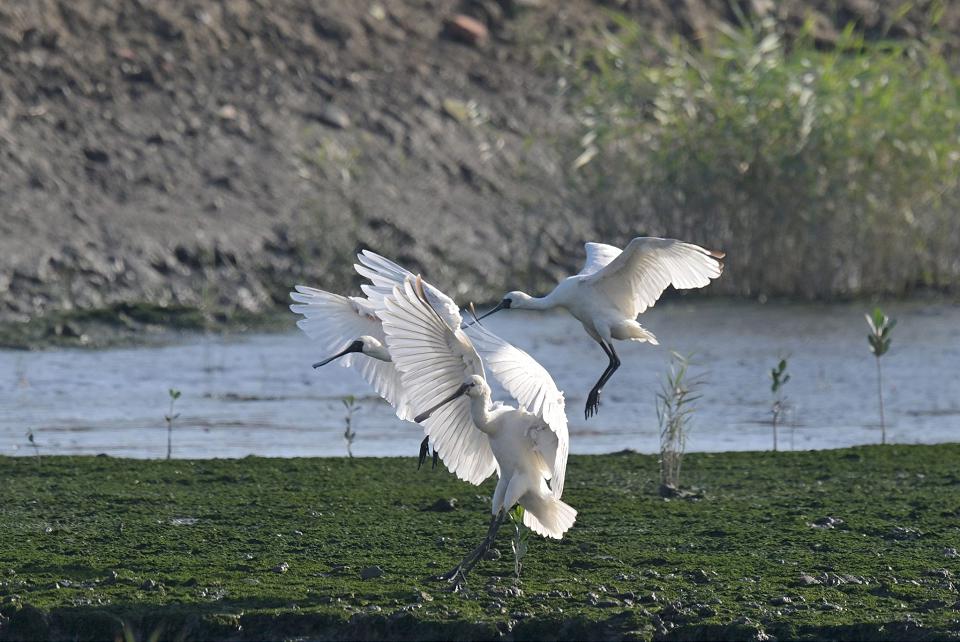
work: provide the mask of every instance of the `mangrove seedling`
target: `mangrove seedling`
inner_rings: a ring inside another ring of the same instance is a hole
[[[896,320],[886,316],[879,307],[875,307],[872,313],[865,315],[870,331],[867,337],[869,344],[870,350],[875,356],[877,375],[877,389],[881,431],[881,443],[886,444],[884,407],[883,396],[881,357],[889,350],[891,342],[890,333],[896,324]]]
[[[773,445],[773,451],[777,451],[778,447],[778,429],[786,409],[786,398],[783,393],[783,386],[790,380],[790,375],[786,373],[787,365],[787,357],[782,357],[776,367],[771,370],[772,383],[771,388],[774,398],[771,409],[772,415]]]
[[[167,427],[168,439],[166,460],[170,460],[172,455],[172,431],[174,422],[180,415],[180,413],[174,413],[175,402],[181,397],[181,391],[171,388],[168,390],[169,400],[169,408],[168,412],[164,417]]]
[[[511,547],[514,558],[515,577],[519,580],[522,570],[523,560],[528,550],[529,530],[523,525],[524,508],[517,504],[510,512],[510,516],[514,527],[514,535],[511,541]]]
[[[28,429],[26,435],[31,446],[34,448],[37,459],[38,467],[39,467],[41,462],[41,458],[38,444],[35,442],[35,438],[32,429]]]
[[[356,437],[356,433],[353,429],[353,415],[362,407],[356,401],[354,395],[348,395],[340,399],[345,409],[344,421],[345,425],[345,429],[343,434],[349,458],[353,458],[352,451],[352,445]]]
[[[662,496],[675,495],[679,488],[679,480],[689,424],[695,409],[694,403],[701,397],[697,392],[703,382],[700,377],[688,378],[691,357],[672,352],[670,365],[662,383],[661,391],[657,394],[656,407],[660,431],[660,473],[661,483],[659,491]]]

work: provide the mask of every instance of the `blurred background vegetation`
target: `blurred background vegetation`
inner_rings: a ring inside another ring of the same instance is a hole
[[[598,45],[559,58],[574,78],[583,127],[573,163],[586,206],[595,218],[602,238],[624,241],[633,234],[673,235],[728,251],[728,272],[721,287],[739,294],[831,299],[868,293],[906,295],[919,289],[950,290],[960,281],[960,83],[940,40],[867,39],[850,23],[832,48],[815,43],[811,21],[791,39],[774,20],[718,29],[707,42],[694,43],[678,37],[662,44],[658,61],[652,65],[646,52],[651,36],[638,22],[619,14]]]

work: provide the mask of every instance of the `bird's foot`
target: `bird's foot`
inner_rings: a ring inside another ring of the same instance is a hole
[[[594,389],[590,391],[585,407],[585,419],[588,419],[598,413],[600,404],[600,390]]]
[[[458,564],[455,568],[448,572],[437,577],[438,580],[444,581],[451,585],[452,592],[459,592],[466,584],[466,573],[462,565],[463,564]]]
[[[449,581],[450,585],[450,592],[455,593],[459,593],[463,591],[466,587],[466,576],[462,571],[459,574]]]
[[[490,547],[492,543],[492,539],[489,534],[481,544],[467,555],[460,563],[447,573],[438,577],[443,580],[455,585],[455,591],[459,590],[462,585],[466,583],[466,576],[474,567],[484,554]]]
[[[438,464],[439,456],[439,452],[435,449],[434,449],[432,457],[432,469],[436,469],[436,468]]]
[[[425,461],[429,451],[429,439],[427,436],[421,443],[420,448],[418,465],[417,469],[419,470],[422,466]]]

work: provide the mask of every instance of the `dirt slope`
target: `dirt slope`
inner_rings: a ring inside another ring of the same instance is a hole
[[[284,300],[287,286],[301,280],[336,289],[349,286],[351,252],[371,246],[415,268],[428,265],[431,279],[458,294],[488,300],[508,284],[533,288],[578,262],[577,243],[591,236],[589,204],[579,204],[568,186],[569,140],[577,126],[557,68],[547,63],[550,48],[575,45],[608,19],[606,4],[638,15],[655,30],[696,38],[721,21],[734,19],[726,0],[594,2],[408,0],[372,2],[285,0],[12,0],[0,9],[0,321],[25,320],[50,310],[100,307],[123,300],[261,312]],[[896,6],[865,0],[775,3],[753,0],[740,3],[749,15],[770,14],[795,29],[813,8],[825,42],[846,20],[857,19],[868,29],[882,30]],[[462,11],[487,24],[492,36],[483,47],[445,37],[444,21]],[[907,21],[899,29],[908,36],[924,27]]]

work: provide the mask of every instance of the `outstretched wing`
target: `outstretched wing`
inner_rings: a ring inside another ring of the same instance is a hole
[[[329,356],[342,349],[361,336],[368,335],[382,341],[384,337],[380,321],[376,315],[374,308],[364,299],[357,297],[347,297],[302,285],[297,285],[294,292],[290,293],[291,298],[299,304],[290,304],[290,310],[305,317],[296,323],[309,337],[318,343],[321,354]],[[356,353],[341,358],[340,363],[349,366]]]
[[[297,303],[290,306],[291,311],[304,317],[296,323],[309,337],[317,342],[320,348],[319,354],[326,357],[336,354],[361,336],[370,336],[384,342],[385,338],[380,319],[376,316],[375,309],[367,300],[357,297],[347,297],[298,284],[290,295]],[[351,353],[338,360],[338,365],[354,368],[375,390],[378,394],[395,408],[397,416],[403,420],[411,420],[415,416],[405,398],[399,373],[391,362],[384,362],[360,353]]]
[[[585,276],[592,274],[603,268],[623,252],[618,248],[607,244],[592,242],[588,242],[584,245],[586,252],[586,258],[584,266],[578,275]]]
[[[627,317],[634,318],[655,303],[666,288],[671,285],[678,289],[698,288],[708,285],[711,280],[720,276],[723,265],[719,260],[725,255],[721,252],[713,252],[696,245],[676,240],[651,237],[638,237],[633,239],[621,253],[604,267],[585,278],[585,282],[593,285],[606,295],[611,304]]]
[[[474,323],[466,331],[477,351],[492,374],[508,393],[515,397],[520,404],[545,424],[531,433],[537,448],[546,463],[552,491],[558,500],[562,494],[569,449],[569,439],[564,397],[547,370],[526,352],[512,345],[496,335],[479,323]]]
[[[395,364],[401,373],[405,391],[412,407],[418,415],[454,393],[469,375],[484,375],[480,358],[464,333],[456,326],[450,326],[436,309],[430,305],[419,287],[420,283],[409,277],[393,289],[393,293],[383,299],[383,306],[376,311],[382,320],[388,346]],[[479,484],[496,471],[497,466],[488,438],[474,423],[471,414],[469,397],[463,396],[441,407],[423,423],[425,431],[447,467],[460,478],[474,484]]]
[[[402,287],[405,280],[418,278],[410,272],[392,261],[369,250],[364,250],[356,256],[361,263],[354,265],[356,272],[370,280],[372,284],[364,284],[361,288],[376,308],[380,308],[382,300],[393,293],[394,287]],[[462,320],[458,307],[453,300],[437,288],[426,282],[422,282],[423,293],[431,307],[437,312],[450,327],[459,328]]]

